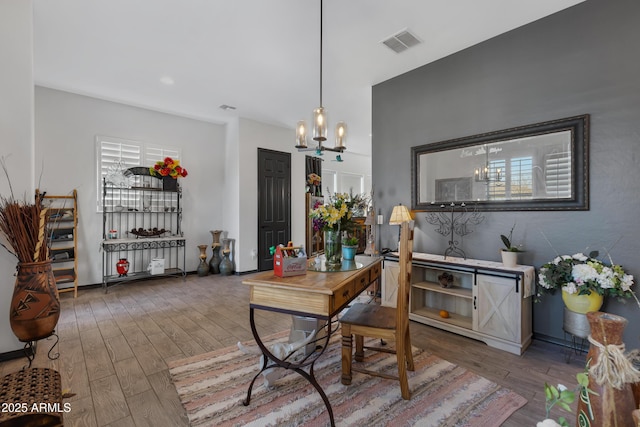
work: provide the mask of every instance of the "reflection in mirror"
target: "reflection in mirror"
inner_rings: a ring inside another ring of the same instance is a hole
[[[459,202],[475,202],[481,210],[523,210],[588,209],[588,164],[587,160],[588,128],[588,115],[581,116],[432,144],[412,148],[413,162],[412,166],[413,210],[437,210],[442,203]]]

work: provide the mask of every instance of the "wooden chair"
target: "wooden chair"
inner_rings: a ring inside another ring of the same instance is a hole
[[[400,265],[400,272],[398,278],[397,308],[389,307],[373,304],[354,304],[340,320],[342,333],[342,373],[341,382],[345,385],[351,384],[352,371],[373,375],[385,378],[399,380],[403,399],[409,400],[411,395],[408,384],[407,375],[407,370],[414,371],[414,366],[411,349],[408,313],[410,283],[411,279],[413,240],[413,229],[407,221],[401,224],[401,234],[399,251]],[[397,354],[398,376],[390,375],[365,369],[358,366],[352,366],[352,341],[354,334],[356,344],[355,361],[364,362],[364,349]],[[395,349],[364,346],[364,336],[386,340],[395,340]]]

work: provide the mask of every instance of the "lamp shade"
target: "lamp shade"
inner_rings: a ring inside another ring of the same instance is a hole
[[[389,222],[390,225],[398,225],[404,222],[407,222],[412,220],[409,210],[406,206],[399,204],[401,205],[394,206]]]
[[[345,122],[341,121],[337,123],[335,133],[335,149],[346,149],[346,137],[347,127]]]
[[[296,128],[296,148],[307,148],[307,131],[306,122],[303,120],[299,121],[298,122]]]
[[[326,112],[323,107],[319,107],[313,110],[313,140],[321,142],[327,140],[327,121]]]

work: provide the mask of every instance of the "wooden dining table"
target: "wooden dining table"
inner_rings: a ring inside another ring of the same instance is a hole
[[[273,270],[259,273],[245,279],[242,283],[250,287],[250,325],[255,340],[264,355],[262,368],[251,381],[244,404],[249,405],[253,386],[256,380],[263,371],[275,365],[287,369],[293,370],[309,381],[321,396],[326,406],[332,426],[335,425],[331,405],[326,395],[315,378],[313,368],[315,362],[322,354],[327,346],[332,332],[331,319],[338,315],[350,302],[365,290],[380,279],[382,257],[359,257],[357,261],[343,262],[338,269],[326,269],[325,264],[317,264],[311,259],[306,274],[287,277],[275,276]],[[310,317],[326,321],[326,333],[316,351],[299,361],[277,358],[264,344],[256,327],[254,314],[256,310],[265,310],[306,317]]]

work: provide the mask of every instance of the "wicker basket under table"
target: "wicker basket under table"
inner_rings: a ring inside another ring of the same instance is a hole
[[[60,375],[57,371],[47,368],[28,368],[4,376],[0,381],[0,403],[8,409],[17,409],[17,412],[0,411],[0,427],[63,427],[63,414],[54,410],[62,411],[62,402],[61,379]]]

